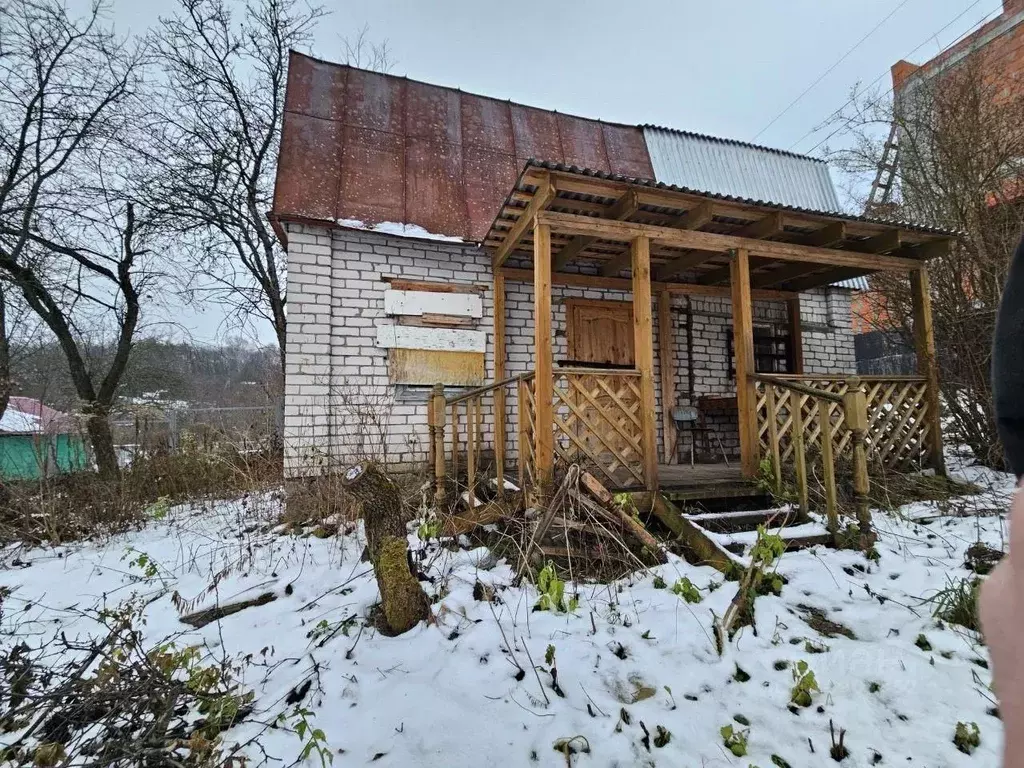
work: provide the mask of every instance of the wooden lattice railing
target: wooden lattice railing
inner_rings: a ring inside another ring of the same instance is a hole
[[[820,465],[822,486],[829,531],[836,536],[839,531],[836,479],[836,455],[848,454],[852,457],[854,498],[859,528],[866,535],[870,535],[870,515],[867,502],[869,487],[867,464],[868,407],[860,379],[855,377],[843,381],[833,380],[755,375],[757,438],[763,456],[770,457],[776,491],[782,493],[782,465],[793,465],[796,477],[796,488],[801,511],[807,512],[809,504],[808,458]]]
[[[842,398],[855,387],[864,390],[866,411],[866,444],[870,460],[887,469],[902,471],[921,468],[939,447],[933,444],[935,439],[929,407],[927,379],[915,376],[863,376],[838,378],[834,376],[773,376],[775,380],[797,384]],[[834,403],[828,406],[836,455],[849,452],[852,437],[849,427],[844,423],[844,408]],[[818,407],[818,400],[802,395],[803,423],[809,425],[805,439],[807,447],[820,449],[820,422],[814,409]],[[758,399],[758,433],[762,449],[767,447],[769,425],[766,408],[769,388],[764,381],[757,383]],[[785,409],[780,387],[775,385],[776,409]],[[790,422],[788,414],[784,420],[777,419],[783,439]],[[790,460],[792,445],[787,445],[783,452],[782,461]]]
[[[640,372],[628,370],[598,370],[582,368],[561,368],[554,371],[554,394],[552,414],[555,455],[567,465],[575,463],[596,470],[616,486],[644,486],[640,405]]]
[[[533,373],[520,379],[518,389],[518,460],[520,488],[533,487],[536,483],[535,439],[536,417],[535,390],[535,377]]]

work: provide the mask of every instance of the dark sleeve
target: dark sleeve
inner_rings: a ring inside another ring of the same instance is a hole
[[[1024,239],[1014,255],[997,319],[993,355],[993,387],[997,424],[1011,470],[1018,478],[1024,475]]]

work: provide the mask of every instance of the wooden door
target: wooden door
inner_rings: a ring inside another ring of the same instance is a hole
[[[566,300],[568,356],[573,363],[593,363],[631,367],[635,364],[632,304],[628,302],[589,300]]]

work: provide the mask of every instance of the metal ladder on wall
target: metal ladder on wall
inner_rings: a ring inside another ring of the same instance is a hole
[[[877,170],[865,208],[865,215],[871,215],[877,213],[884,209],[891,201],[896,170],[899,159],[898,132],[895,121],[891,127],[889,136],[885,143],[882,156],[877,166]]]

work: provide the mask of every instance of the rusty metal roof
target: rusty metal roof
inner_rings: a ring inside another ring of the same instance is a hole
[[[741,142],[655,126],[645,125],[643,129],[654,172],[654,178],[661,182],[706,192],[825,212],[839,212],[841,207],[825,161],[806,156]]]
[[[649,178],[654,175],[641,129],[553,112],[316,59],[292,51],[272,215],[280,218],[321,221],[358,220],[372,226],[386,221],[418,225],[431,233],[481,241],[528,158],[537,157],[624,175]]]
[[[481,243],[528,163],[731,201],[940,233],[942,229],[842,214],[824,161],[749,144],[651,126],[630,126],[577,117],[321,60],[291,52],[272,218],[371,227],[391,222],[431,233]]]

